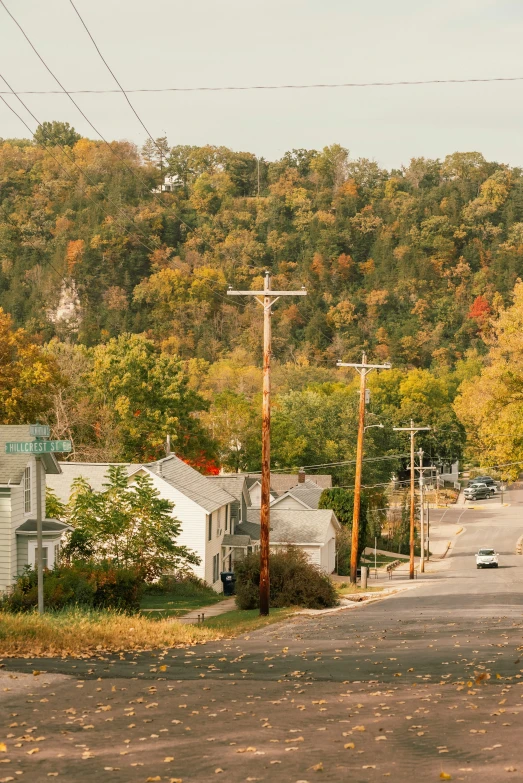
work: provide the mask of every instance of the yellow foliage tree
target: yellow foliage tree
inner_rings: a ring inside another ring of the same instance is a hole
[[[505,479],[516,479],[523,468],[523,282],[518,279],[514,291],[514,298],[512,306],[502,311],[493,329],[492,343],[484,366],[479,376],[463,381],[454,405],[457,414],[467,430],[470,453],[485,468],[496,465],[502,466],[499,471]]]

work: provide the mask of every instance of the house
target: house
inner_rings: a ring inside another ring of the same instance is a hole
[[[195,574],[219,592],[222,588],[220,572],[231,568],[235,551],[224,543],[224,537],[234,533],[235,522],[230,507],[238,503],[237,498],[225,490],[220,484],[201,474],[173,454],[155,462],[144,464],[125,464],[130,484],[139,475],[148,475],[161,497],[174,503],[173,516],[182,523],[177,543],[189,548],[200,557],[200,565],[191,567]],[[64,504],[69,501],[73,480],[81,476],[86,479],[93,490],[102,491],[106,483],[109,464],[77,463],[62,462],[62,476],[51,477],[49,485]]]
[[[312,563],[317,564],[325,573],[333,573],[336,568],[336,536],[341,527],[333,511],[328,509],[323,510],[302,508],[298,509],[287,509],[271,508],[270,515],[270,548],[273,550],[290,545],[298,547],[307,554]],[[258,548],[260,539],[260,509],[248,509],[246,521],[236,527],[236,537],[240,538],[249,539],[248,545]]]
[[[37,503],[36,472],[36,456],[29,454],[5,454],[5,442],[18,441],[35,441],[30,434],[29,425],[0,425],[0,592],[12,584],[16,575],[27,565],[35,566],[37,537],[36,521]],[[41,501],[44,518],[42,523],[43,533],[43,566],[53,567],[59,550],[62,536],[68,526],[57,520],[45,518],[45,501],[46,483],[50,476],[59,476],[60,466],[53,453],[39,455],[42,467],[41,478]]]
[[[271,490],[271,497],[275,499],[294,489],[303,485],[307,481],[313,483],[322,490],[328,488],[332,488],[332,476],[328,474],[317,474],[307,477],[304,470],[300,470],[297,474],[283,474],[271,472],[270,484]],[[246,476],[252,507],[259,508],[261,501],[261,474],[245,474]]]
[[[305,482],[299,484],[295,487],[275,498],[271,502],[271,508],[299,510],[301,508],[314,509],[318,509],[320,498],[324,490],[313,481],[306,479]]]

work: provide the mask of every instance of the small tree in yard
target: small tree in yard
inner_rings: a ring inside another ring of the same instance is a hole
[[[338,572],[342,575],[349,575],[349,568],[351,552],[351,536],[354,506],[354,491],[338,487],[324,490],[317,506],[321,509],[331,509],[335,514],[343,529],[337,538],[338,560]],[[362,493],[360,504],[360,513],[358,543],[358,562],[365,545],[367,536],[368,514],[368,503],[366,497]]]
[[[101,492],[92,490],[84,478],[75,479],[69,507],[68,519],[74,529],[63,551],[64,556],[70,560],[88,558],[96,562],[111,562],[119,568],[138,568],[144,581],[152,581],[167,571],[177,570],[189,564],[197,565],[200,561],[197,555],[186,547],[177,545],[176,540],[180,530],[180,522],[171,515],[174,504],[161,498],[150,477],[138,475],[130,486],[125,468],[120,466],[111,466],[108,471],[108,482]]]

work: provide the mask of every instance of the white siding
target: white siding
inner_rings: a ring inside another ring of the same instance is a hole
[[[173,516],[180,521],[180,532],[177,538],[177,544],[185,546],[197,554],[201,560],[200,566],[190,566],[196,576],[207,581],[208,566],[206,555],[207,516],[205,510],[196,503],[188,498],[160,477],[149,471],[145,471],[151,478],[155,487],[161,493],[161,497],[174,503]],[[211,557],[210,572],[212,578],[212,559]]]
[[[4,589],[11,583],[13,552],[11,522],[11,503],[10,490],[0,490],[0,590]]]
[[[283,496],[281,499],[276,499],[272,501],[271,505],[279,510],[284,510],[288,509],[297,510],[302,510],[307,507],[296,499],[290,496],[286,497]]]
[[[219,567],[218,572],[223,571],[224,567],[222,556],[223,537],[225,533],[225,520],[226,506],[223,506],[213,513],[213,525],[212,538],[210,541],[206,539],[206,564],[205,581],[210,585],[218,592],[222,592],[222,584],[218,573],[218,580],[213,581],[213,559],[217,554],[219,558]],[[230,517],[230,508],[229,510],[229,519]]]

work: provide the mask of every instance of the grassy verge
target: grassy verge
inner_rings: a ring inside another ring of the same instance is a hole
[[[185,595],[179,595],[177,592],[158,595],[145,593],[139,605],[141,610],[148,610],[144,613],[148,616],[171,617],[182,616],[193,610],[218,603],[226,598],[223,594],[219,594],[214,591],[208,591],[203,594],[197,593]]]
[[[358,585],[353,584],[349,582],[347,583],[342,583],[336,585],[339,595],[342,596],[352,595],[360,593],[379,592],[383,590],[383,587],[374,586],[370,586],[364,590]]]
[[[250,610],[234,610],[206,620],[203,627],[219,632],[222,635],[233,635],[242,634],[274,623],[285,619],[300,609],[295,607],[293,608],[277,608],[271,609],[269,615],[265,617],[261,617],[258,609]]]
[[[90,611],[76,608],[39,615],[35,612],[15,614],[0,612],[0,658],[15,657],[31,658],[36,657],[87,657],[123,651],[139,651],[180,646],[186,646],[240,634],[286,618],[296,610],[288,609],[272,610],[268,618],[260,618],[257,611],[233,611],[208,620],[202,625],[183,624],[168,619],[152,620],[140,615],[131,616],[109,611]]]

